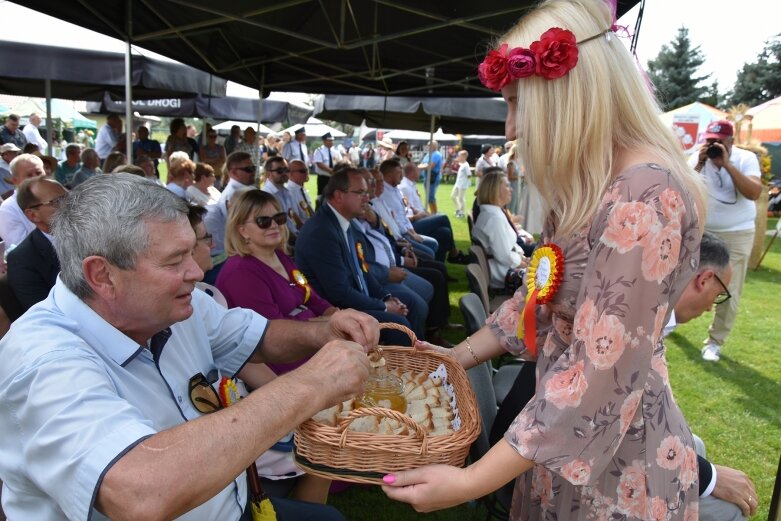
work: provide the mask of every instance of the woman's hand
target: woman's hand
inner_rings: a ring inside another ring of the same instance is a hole
[[[429,342],[418,340],[416,340],[415,348],[419,350],[436,352],[437,353],[449,356],[454,356],[454,350],[451,348],[447,348],[429,343]]]
[[[465,502],[471,499],[467,482],[465,469],[444,465],[432,465],[385,476],[383,480],[386,484],[381,487],[389,498],[411,504],[417,512],[429,512],[451,507]]]

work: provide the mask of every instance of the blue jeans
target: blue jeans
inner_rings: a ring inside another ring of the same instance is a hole
[[[452,226],[448,217],[443,214],[435,214],[419,219],[412,223],[415,230],[418,234],[433,237],[438,243],[437,251],[435,256],[436,260],[444,261],[448,252],[455,247],[455,243],[453,235]]]

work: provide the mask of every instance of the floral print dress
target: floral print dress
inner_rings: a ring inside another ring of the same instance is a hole
[[[697,520],[698,466],[691,433],[670,389],[661,332],[675,303],[698,268],[700,236],[696,207],[667,169],[653,164],[642,164],[620,173],[608,188],[592,222],[573,236],[557,236],[550,221],[543,232],[543,242],[553,242],[563,249],[565,268],[562,285],[551,302],[536,309],[539,352],[537,362],[536,394],[510,426],[504,438],[524,457],[535,462],[534,468],[516,480],[511,520]],[[488,319],[487,324],[506,349],[522,356],[529,356],[523,341],[517,337],[517,325],[526,291],[524,286]]]

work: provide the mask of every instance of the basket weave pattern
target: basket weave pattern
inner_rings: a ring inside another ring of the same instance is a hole
[[[420,425],[407,415],[385,408],[361,408],[353,411],[335,427],[308,420],[299,426],[295,434],[296,463],[309,473],[328,478],[359,483],[382,484],[381,475],[430,464],[463,465],[470,446],[480,433],[480,419],[475,396],[465,371],[452,357],[429,351],[415,349],[415,334],[407,328],[396,324],[381,324],[380,328],[391,328],[401,330],[410,336],[413,347],[383,346],[382,351],[388,369],[429,373],[435,371],[440,364],[444,364],[447,370],[449,383],[453,386],[462,427],[452,435],[430,436]],[[393,418],[408,425],[411,435],[385,435],[348,431],[347,427],[353,420],[368,415]],[[311,465],[301,462],[300,457],[306,458]]]

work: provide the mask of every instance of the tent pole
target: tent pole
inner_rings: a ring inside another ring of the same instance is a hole
[[[433,140],[434,131],[436,116],[431,114],[430,123],[430,128],[429,143],[427,144],[429,161],[428,162],[428,166],[425,181],[424,193],[426,198],[424,202],[424,206],[423,210],[427,211],[432,173],[432,169],[431,167],[433,151],[431,149],[430,144]]]
[[[265,83],[266,67],[264,63],[261,70],[261,79],[259,91],[259,95],[257,107],[257,124],[256,128],[258,136],[259,135],[260,129],[260,125],[262,124],[263,106],[264,101],[263,96],[263,91],[265,87]]]
[[[52,102],[51,87],[51,80],[47,78],[45,81],[46,113],[47,135],[47,141],[48,151],[40,151],[47,154],[54,156],[53,144],[53,140],[52,136],[54,131],[53,127],[52,110],[51,106]]]
[[[126,156],[129,163],[132,164],[133,160],[132,155],[132,130],[133,124],[131,72],[131,49],[132,9],[131,7],[132,1],[126,1],[127,19],[127,24],[125,58],[125,116],[126,120],[125,125]]]

